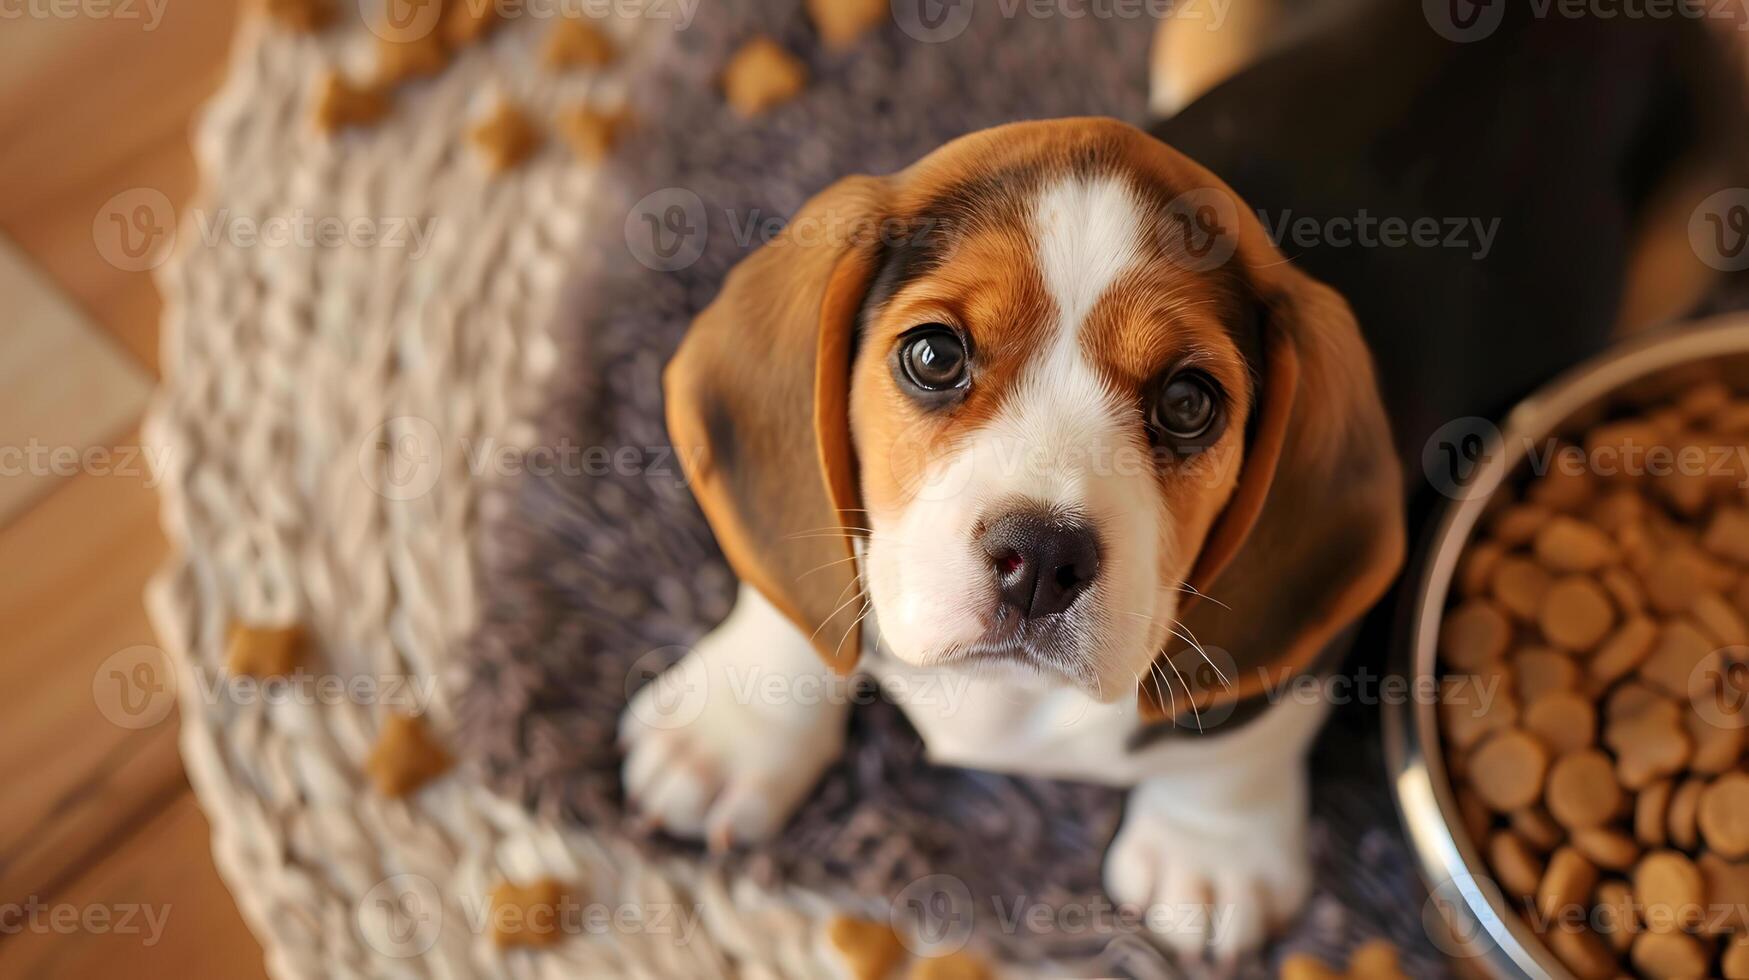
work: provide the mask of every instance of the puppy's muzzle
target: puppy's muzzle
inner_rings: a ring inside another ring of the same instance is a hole
[[[1075,519],[1034,510],[1021,510],[1007,514],[988,525],[979,541],[994,567],[1002,613],[1026,620],[1036,620],[1065,612],[1096,578],[1100,567],[1100,545],[1096,534],[1088,525]]]

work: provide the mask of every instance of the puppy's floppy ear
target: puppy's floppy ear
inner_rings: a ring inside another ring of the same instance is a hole
[[[1188,583],[1205,596],[1182,608],[1179,618],[1201,644],[1223,648],[1238,667],[1177,703],[1152,684],[1144,685],[1142,704],[1147,713],[1192,723],[1192,711],[1259,695],[1310,669],[1333,639],[1383,595],[1402,564],[1404,548],[1403,490],[1396,456],[1368,349],[1346,303],[1336,292],[1289,266],[1274,248],[1247,227],[1237,257],[1261,308],[1262,356],[1247,445],[1237,487],[1205,542]]]
[[[695,320],[664,375],[668,430],[695,494],[735,572],[800,628],[831,667],[845,673],[855,664],[860,648],[859,618],[863,608],[848,526],[863,525],[848,419],[848,392],[855,320],[875,269],[878,231],[889,194],[886,180],[851,176],[814,197],[776,238],[736,266],[715,299]]]

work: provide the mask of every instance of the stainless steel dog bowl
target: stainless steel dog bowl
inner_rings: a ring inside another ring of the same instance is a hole
[[[1457,562],[1496,488],[1511,484],[1530,457],[1527,450],[1592,424],[1622,389],[1676,384],[1702,362],[1720,362],[1727,378],[1739,382],[1749,378],[1749,317],[1732,316],[1676,327],[1638,338],[1560,376],[1513,409],[1496,432],[1480,419],[1453,427],[1473,451],[1487,443],[1476,465],[1440,515],[1412,575],[1403,616],[1407,627],[1396,665],[1416,693],[1437,682],[1436,641]],[[1386,756],[1399,814],[1432,895],[1422,913],[1431,938],[1466,973],[1495,977],[1567,978],[1571,976],[1506,902],[1490,877],[1477,843],[1468,839],[1443,761],[1434,699],[1417,695],[1387,706],[1384,727]]]

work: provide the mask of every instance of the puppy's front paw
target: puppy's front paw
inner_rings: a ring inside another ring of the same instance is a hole
[[[1199,797],[1196,781],[1162,779],[1145,782],[1132,791],[1122,826],[1106,856],[1103,873],[1107,892],[1116,902],[1142,907],[1148,927],[1183,955],[1198,956],[1206,949],[1223,964],[1259,947],[1270,932],[1294,918],[1311,894],[1311,875],[1306,840],[1306,806],[1303,774],[1296,773],[1266,799],[1251,799],[1236,807]]]
[[[657,826],[678,837],[705,840],[717,850],[773,836],[844,747],[846,704],[806,695],[810,686],[789,687],[795,680],[779,659],[749,649],[747,631],[724,628],[706,638],[697,650],[638,690],[621,718],[620,739],[627,752],[621,776],[629,806]],[[769,649],[770,635],[753,638]],[[819,669],[818,661],[803,662],[804,669]]]

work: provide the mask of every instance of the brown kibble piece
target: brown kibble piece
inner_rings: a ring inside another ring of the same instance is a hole
[[[1625,953],[1629,948],[1640,925],[1631,886],[1623,881],[1614,879],[1600,883],[1596,891],[1596,920],[1599,931],[1608,937],[1610,943],[1618,953]]]
[[[1596,739],[1596,709],[1591,701],[1575,691],[1558,690],[1545,694],[1529,704],[1523,713],[1523,727],[1557,753],[1571,752],[1591,746]]]
[[[1562,847],[1551,856],[1537,894],[1536,907],[1548,922],[1572,921],[1575,910],[1589,909],[1588,901],[1599,878],[1597,868],[1572,847]]]
[[[1582,450],[1576,446],[1565,446],[1552,457],[1549,471],[1531,483],[1526,494],[1530,500],[1559,511],[1573,512],[1581,509],[1591,500],[1595,488]]]
[[[1688,857],[1671,849],[1649,853],[1636,866],[1632,875],[1635,897],[1649,930],[1662,931],[1691,927],[1699,921],[1705,896],[1704,880],[1699,870]]]
[[[1576,689],[1581,671],[1575,661],[1563,652],[1547,648],[1533,648],[1521,652],[1512,658],[1512,666],[1516,676],[1518,696],[1521,702],[1527,704],[1549,693]]]
[[[1627,620],[1613,633],[1593,655],[1587,663],[1587,673],[1597,683],[1607,685],[1635,670],[1649,657],[1658,638],[1658,626],[1649,618],[1638,616]]]
[[[1663,778],[1644,788],[1635,799],[1634,818],[1634,832],[1637,841],[1647,847],[1662,847],[1668,840],[1667,820],[1669,807],[1675,786],[1672,780]]]
[[[1749,565],[1749,510],[1741,507],[1722,507],[1714,512],[1701,540],[1702,546],[1710,553],[1744,565]]]
[[[743,45],[732,58],[723,75],[723,85],[727,102],[742,117],[751,117],[791,100],[801,93],[807,83],[807,71],[804,64],[769,38],[757,37]]]
[[[1626,720],[1650,708],[1660,711],[1666,710],[1657,706],[1670,704],[1670,699],[1658,691],[1636,680],[1631,680],[1614,687],[1605,698],[1605,716],[1611,722]]]
[[[1306,953],[1297,953],[1288,956],[1283,960],[1280,967],[1279,980],[1344,980],[1345,974],[1330,967],[1314,955]]]
[[[515,167],[528,157],[540,143],[540,135],[522,112],[509,103],[501,103],[491,116],[474,126],[468,133],[469,140],[479,152],[488,169],[494,173],[501,173]]]
[[[1615,614],[1607,595],[1596,581],[1586,576],[1573,575],[1557,580],[1545,595],[1537,620],[1545,637],[1556,646],[1582,652],[1590,650],[1608,634],[1615,621]]]
[[[263,679],[282,678],[292,673],[304,659],[306,636],[302,628],[296,625],[284,627],[256,627],[235,623],[230,629],[227,656],[227,672],[233,676],[248,676]]]
[[[416,717],[392,713],[386,716],[378,740],[364,766],[379,794],[393,798],[405,796],[452,767],[453,761],[447,751],[431,736],[422,720]]]
[[[1659,633],[1658,640],[1650,655],[1638,670],[1639,676],[1649,684],[1671,697],[1687,700],[1697,669],[1715,648],[1714,643],[1695,626],[1684,620],[1665,622]]]
[[[1684,713],[1685,724],[1693,746],[1693,754],[1687,765],[1691,771],[1714,775],[1727,772],[1734,768],[1742,756],[1747,730],[1734,724],[1717,724],[1695,711]]]
[[[379,38],[376,79],[380,85],[392,85],[416,78],[434,75],[442,71],[449,62],[449,53],[442,40],[434,31],[404,40]]]
[[[1707,567],[1697,554],[1687,549],[1676,548],[1655,556],[1642,581],[1651,606],[1662,613],[1674,615],[1685,611],[1696,596],[1706,589],[1711,576]]]
[[[1511,894],[1517,896],[1534,896],[1543,873],[1543,863],[1526,842],[1511,830],[1499,830],[1489,837],[1487,845],[1487,862],[1494,871],[1500,883]]]
[[[1707,786],[1699,798],[1696,818],[1699,829],[1709,849],[1727,860],[1734,860],[1749,856],[1749,776],[1741,772],[1733,772],[1720,777]]]
[[[1470,597],[1483,593],[1488,587],[1498,562],[1505,556],[1505,548],[1495,541],[1481,541],[1471,546],[1460,559],[1457,575],[1458,588],[1461,596]]]
[[[385,93],[376,85],[356,85],[338,74],[331,73],[322,80],[314,111],[314,119],[318,128],[325,133],[334,133],[343,128],[371,125],[388,113],[389,101]]]
[[[1408,980],[1400,968],[1398,953],[1394,945],[1382,938],[1368,939],[1358,945],[1350,955],[1348,974],[1349,980]]]
[[[336,13],[335,6],[330,0],[265,0],[264,7],[268,17],[282,27],[299,33],[312,33],[320,30],[333,22]]]
[[[1695,597],[1690,608],[1690,613],[1698,624],[1718,646],[1732,646],[1749,644],[1749,627],[1734,607],[1716,592],[1707,592]]]
[[[1514,725],[1519,714],[1501,675],[1485,677],[1469,674],[1442,677],[1440,689],[1440,713],[1446,738],[1454,747],[1467,750],[1488,733]]]
[[[1637,937],[1631,950],[1631,962],[1640,973],[1651,980],[1697,980],[1706,976],[1709,957],[1704,946],[1694,937],[1678,932],[1646,932]]]
[[[960,950],[938,956],[921,956],[916,958],[907,974],[908,980],[986,980],[989,973],[983,962],[964,950]]]
[[[855,980],[882,980],[905,953],[900,940],[888,923],[841,916],[836,916],[827,925],[826,936],[831,946],[842,958],[849,974]]]
[[[808,13],[822,39],[829,48],[840,49],[850,46],[866,32],[888,19],[891,10],[889,0],[806,0]]]
[[[1636,791],[1663,777],[1679,771],[1691,757],[1692,745],[1682,724],[1680,710],[1671,702],[1657,699],[1636,711],[1612,717],[1605,723],[1604,742],[1617,756],[1616,772],[1622,786]]]
[[[1575,831],[1572,838],[1572,845],[1589,860],[1602,869],[1619,872],[1631,869],[1643,851],[1631,836],[1610,828],[1595,827]]]
[[[1540,531],[1554,517],[1549,508],[1535,504],[1517,503],[1506,507],[1493,519],[1490,528],[1491,535],[1497,541],[1510,548],[1531,543]]]
[[[1682,850],[1694,850],[1698,843],[1698,816],[1699,800],[1707,785],[1706,780],[1696,777],[1692,777],[1679,784],[1673,793],[1666,819],[1669,842]]]
[[[1506,620],[1506,615],[1485,598],[1472,598],[1449,613],[1439,627],[1439,651],[1453,668],[1467,673],[1475,672],[1506,655],[1506,646],[1513,638],[1513,625]]]
[[[1571,830],[1596,827],[1611,820],[1623,803],[1620,786],[1616,782],[1613,763],[1607,754],[1595,749],[1587,749],[1565,755],[1555,760],[1549,771],[1544,802],[1553,818]]]
[[[1558,572],[1593,572],[1615,561],[1619,551],[1607,534],[1592,524],[1570,517],[1558,515],[1554,517],[1537,532],[1534,542],[1534,553],[1544,565]]]
[[[617,51],[611,39],[594,25],[583,20],[572,18],[565,18],[556,23],[548,33],[542,49],[542,62],[550,68],[559,69],[578,67],[600,68],[610,64],[617,58]]]
[[[1490,736],[1477,747],[1472,758],[1470,781],[1477,794],[1497,812],[1507,812],[1536,803],[1541,794],[1543,781],[1548,765],[1547,751],[1536,739],[1524,732],[1514,729],[1499,732]]]
[[[627,124],[628,118],[624,113],[604,113],[582,106],[561,112],[557,119],[557,126],[576,158],[585,162],[597,162],[608,156]]]
[[[1510,825],[1515,833],[1528,844],[1544,853],[1550,852],[1565,840],[1565,833],[1543,808],[1534,806],[1514,811],[1509,818]]]
[[[1578,980],[1608,980],[1617,972],[1618,956],[1589,926],[1556,925],[1547,931],[1545,939],[1550,949]]]
[[[499,948],[551,946],[565,938],[564,924],[560,918],[567,899],[565,886],[552,878],[543,878],[522,887],[506,881],[494,888],[490,897],[493,941]]]
[[[1701,925],[1705,931],[1715,934],[1728,931],[1741,932],[1749,928],[1749,863],[1732,863],[1716,854],[1704,853],[1696,860],[1704,879],[1709,913]]]
[[[1494,570],[1491,588],[1492,595],[1505,610],[1521,621],[1533,621],[1539,612],[1552,580],[1548,572],[1538,564],[1525,558],[1509,555],[1498,562]]]
[[[1749,980],[1749,933],[1738,933],[1732,937],[1721,959],[1722,972],[1725,980]]]
[[[1599,575],[1599,580],[1615,605],[1626,616],[1637,616],[1644,612],[1645,604],[1644,593],[1631,573],[1620,567],[1612,567],[1603,570]]]

